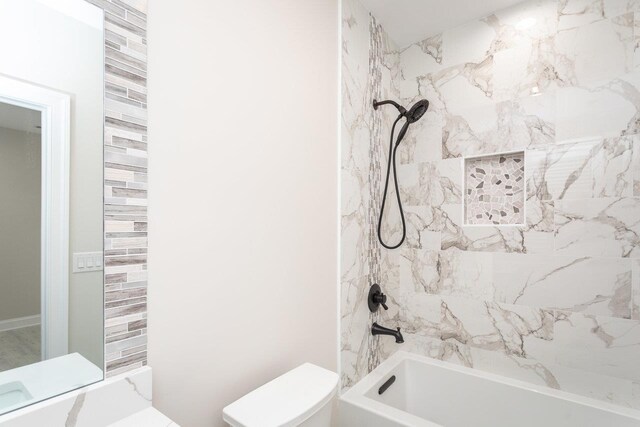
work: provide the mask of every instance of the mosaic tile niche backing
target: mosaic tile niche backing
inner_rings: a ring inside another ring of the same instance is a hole
[[[468,225],[524,225],[525,181],[524,177],[525,171],[524,152],[518,152],[465,159],[465,220]]]

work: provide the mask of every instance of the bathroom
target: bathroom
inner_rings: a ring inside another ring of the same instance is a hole
[[[403,426],[640,426],[640,0],[183,0],[0,0],[0,246],[0,427],[194,426],[295,426],[382,427]]]

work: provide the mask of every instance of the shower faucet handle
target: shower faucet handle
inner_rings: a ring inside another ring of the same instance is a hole
[[[380,292],[373,295],[373,301],[381,305],[386,310],[388,310],[388,306],[386,304],[387,297],[384,293]]]
[[[368,305],[371,312],[376,312],[380,305],[386,310],[388,310],[388,306],[386,305],[387,297],[382,291],[378,284],[373,284],[370,288],[368,296]]]

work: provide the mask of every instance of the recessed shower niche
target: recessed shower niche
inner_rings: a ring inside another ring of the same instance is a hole
[[[501,153],[464,159],[464,188],[464,211],[465,225],[525,225],[525,156],[523,151],[517,152]]]

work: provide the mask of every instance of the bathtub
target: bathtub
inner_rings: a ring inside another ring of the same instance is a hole
[[[640,426],[640,411],[617,406],[589,398],[492,374],[405,352],[397,352],[349,390],[341,396],[339,403],[340,427],[439,426],[456,427],[538,427],[542,426],[583,427],[621,427]]]

